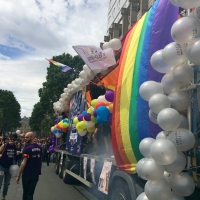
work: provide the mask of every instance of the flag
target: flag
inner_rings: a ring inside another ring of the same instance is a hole
[[[106,69],[111,66],[112,66],[117,63],[116,62],[113,50],[111,48],[104,50],[101,49],[101,48],[93,46],[81,45],[77,45],[79,46],[73,46],[74,50],[78,53],[85,63],[91,70],[102,69]]]
[[[59,67],[59,68],[62,72],[66,72],[70,70],[72,70],[72,68],[68,66],[58,62],[50,59],[45,59],[47,60],[53,64]]]

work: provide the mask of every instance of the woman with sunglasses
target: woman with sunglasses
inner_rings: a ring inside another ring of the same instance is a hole
[[[4,178],[4,183],[2,193],[2,200],[5,200],[5,196],[7,195],[8,187],[10,184],[11,175],[9,171],[10,166],[13,165],[14,159],[15,153],[16,155],[16,150],[15,141],[17,137],[17,135],[13,135],[15,134],[9,136],[9,142],[4,144],[0,147],[0,151],[1,155],[0,160],[0,189]]]

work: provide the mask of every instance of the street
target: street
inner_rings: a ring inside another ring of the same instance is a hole
[[[98,200],[93,195],[86,190],[86,188],[81,185],[82,184],[76,185],[68,185],[64,183],[54,171],[54,163],[50,163],[50,166],[47,166],[46,163],[43,163],[42,170],[42,175],[40,176],[38,184],[37,184],[34,196],[34,200]],[[16,184],[14,176],[11,180],[8,192],[8,195],[6,196],[6,200],[22,200],[22,194],[23,192],[21,180],[19,185]]]

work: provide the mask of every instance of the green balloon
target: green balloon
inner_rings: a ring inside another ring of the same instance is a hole
[[[98,103],[98,99],[93,99],[91,102],[92,107],[95,108],[96,104]]]

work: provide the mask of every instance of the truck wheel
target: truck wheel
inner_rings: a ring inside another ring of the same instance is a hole
[[[55,173],[58,174],[59,173],[60,159],[60,154],[57,153],[55,163]]]
[[[63,178],[63,174],[64,166],[65,158],[63,156],[63,161],[61,166],[59,162],[59,176],[62,180]]]
[[[111,192],[110,199],[111,200],[130,200],[131,198],[130,192],[128,188],[128,186],[126,182],[120,179],[116,181],[110,192]]]
[[[65,169],[71,170],[69,169],[73,166],[73,162],[66,158],[65,159],[63,163],[63,165],[62,169],[63,167],[62,173],[63,171],[62,175],[63,173],[63,182],[67,184],[74,184],[78,182],[76,179],[67,173],[66,173]]]

